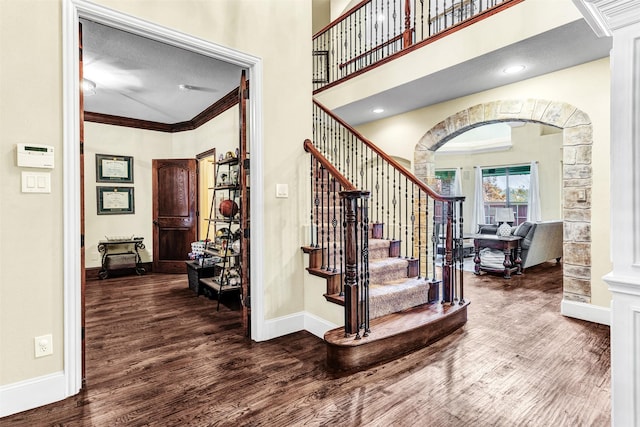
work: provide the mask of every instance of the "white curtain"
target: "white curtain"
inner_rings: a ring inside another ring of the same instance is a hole
[[[474,201],[474,205],[473,212],[471,220],[471,233],[478,233],[479,225],[485,223],[485,219],[484,194],[482,182],[482,168],[476,166],[475,171],[475,178]]]
[[[541,212],[541,208],[538,166],[537,162],[533,161],[530,167],[530,176],[529,197],[529,201],[527,213],[527,221],[532,222],[538,222],[542,220]]]
[[[457,167],[455,171],[454,181],[453,186],[453,192],[455,196],[461,196],[463,195],[462,188],[462,172],[460,167]]]

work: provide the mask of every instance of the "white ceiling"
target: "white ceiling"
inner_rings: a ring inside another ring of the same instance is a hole
[[[83,77],[96,83],[95,95],[85,96],[85,111],[169,124],[179,123],[190,120],[228,93],[238,87],[242,68],[222,61],[82,19],[83,37]],[[187,85],[191,90],[180,89],[180,85]]]
[[[413,110],[534,77],[609,56],[612,44],[611,38],[597,38],[585,20],[581,19],[553,30],[511,45],[441,71],[332,110],[351,125],[357,125]],[[524,72],[507,76],[502,70],[510,64],[522,64],[526,66]],[[373,113],[374,108],[383,108],[384,112],[380,114]]]
[[[85,96],[85,111],[171,124],[190,120],[239,85],[241,67],[88,21],[83,19],[83,34],[84,76],[97,84],[95,96]],[[400,86],[337,108],[334,112],[353,125],[360,124],[540,75],[608,56],[611,46],[611,38],[598,39],[583,19],[572,23]],[[505,64],[520,63],[526,65],[526,70],[518,75],[506,76],[502,71]],[[383,106],[384,114],[374,114],[371,110]],[[190,86],[195,90],[180,90],[180,85]]]

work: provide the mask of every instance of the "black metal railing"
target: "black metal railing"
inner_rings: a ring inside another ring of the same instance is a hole
[[[311,154],[311,189],[312,195],[310,247],[320,250],[321,256],[320,268],[328,273],[339,274],[341,279],[337,291],[339,295],[344,298],[345,334],[355,334],[356,338],[369,333],[369,257],[368,245],[369,239],[369,208],[368,204],[369,192],[356,189],[314,146],[308,139],[305,143],[305,150]]]
[[[313,39],[313,83],[316,90],[347,77],[412,46],[426,41],[431,38],[462,23],[477,19],[509,3],[516,3],[524,0],[364,0],[315,35]]]
[[[349,223],[344,216],[349,207],[336,203],[336,193],[344,200],[347,193],[359,194],[360,204],[352,208],[356,224],[356,236],[362,241],[356,250],[357,262],[367,264],[368,238],[383,238],[391,241],[391,255],[409,260],[408,277],[417,277],[434,284],[442,281],[442,302],[451,304],[463,301],[463,280],[461,272],[463,264],[463,196],[441,196],[352,128],[314,100],[313,115],[313,142],[305,140],[305,149],[312,154],[311,165],[311,187],[312,197],[310,246],[322,249],[322,268],[330,272],[349,272],[348,254],[342,248],[351,249],[345,225]],[[364,291],[368,291],[368,271],[358,270],[356,283],[360,283]],[[345,284],[340,286],[340,292],[345,292],[349,278],[344,278]],[[368,312],[368,305],[360,310],[363,315]],[[357,309],[347,307],[345,294],[345,311]]]

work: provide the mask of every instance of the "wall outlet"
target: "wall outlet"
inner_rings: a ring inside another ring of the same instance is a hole
[[[52,334],[36,337],[34,338],[35,352],[35,356],[36,358],[44,356],[53,354],[53,345]]]

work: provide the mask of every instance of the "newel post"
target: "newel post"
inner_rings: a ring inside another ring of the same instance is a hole
[[[344,286],[345,335],[354,334],[359,332],[359,312],[358,314],[359,300],[358,265],[359,256],[358,251],[357,213],[358,199],[362,197],[363,192],[356,190],[352,191],[343,191],[339,193],[341,197],[344,210],[344,220],[343,224],[344,232],[345,261]]]

